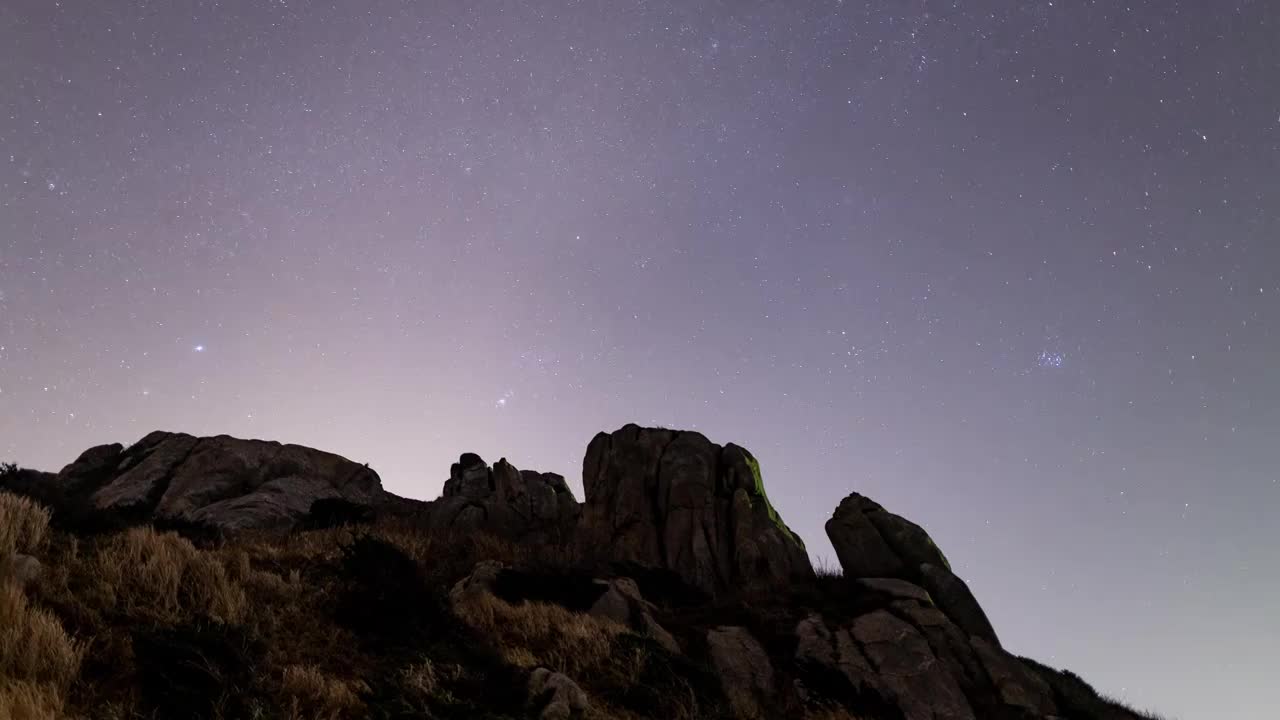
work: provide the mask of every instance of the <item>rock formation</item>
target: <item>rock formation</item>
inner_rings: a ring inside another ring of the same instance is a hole
[[[428,513],[429,524],[436,529],[465,532],[484,531],[506,539],[525,542],[565,542],[570,537],[582,509],[563,478],[558,474],[518,470],[503,458],[489,468],[481,457],[473,453],[465,453],[452,467],[441,498],[431,503]]]
[[[585,717],[590,708],[590,702],[585,692],[571,679],[565,675],[546,668],[537,668],[531,673],[528,685],[529,705],[540,720],[568,720]]]
[[[743,585],[784,583],[814,576],[803,542],[784,524],[765,494],[758,463],[748,451],[735,445],[718,446],[699,433],[626,426],[612,434],[600,433],[589,444],[584,462],[583,480],[585,496],[582,530],[588,548],[604,549],[608,560],[669,569],[693,586],[712,594]]]
[[[224,436],[198,438],[184,434],[153,432],[126,450],[117,445],[94,447],[64,469],[56,478],[57,485],[91,494],[97,508],[234,530],[289,526],[309,511],[313,502],[323,498],[341,498],[357,504],[377,505],[385,495],[377,474],[367,467],[333,454],[299,446]]]
[[[609,580],[596,579],[594,583],[605,589],[588,611],[591,615],[611,620],[630,628],[638,634],[652,639],[669,652],[677,655],[682,650],[673,635],[660,625],[654,617],[655,607],[643,598],[635,582],[629,578],[622,577]]]
[[[984,720],[988,718],[1050,718],[1057,714],[1055,696],[1043,679],[1019,660],[980,637],[967,635],[931,603],[922,589],[905,595],[891,596],[886,606],[846,619],[825,618],[815,613],[796,625],[796,661],[801,667],[818,668],[828,676],[842,677],[854,696],[878,698],[883,705],[897,710],[905,720]]]
[[[894,578],[909,581],[925,589],[940,609],[966,633],[979,636],[998,647],[999,641],[989,621],[964,581],[952,573],[948,561],[927,533],[919,526],[886,510],[880,505],[857,493],[851,493],[840,504],[825,528],[847,578]]]
[[[1077,677],[1006,653],[977,600],[924,529],[854,492],[842,501],[825,527],[843,568],[843,577],[815,577],[802,541],[787,527],[767,500],[757,460],[739,445],[716,445],[699,433],[627,426],[592,439],[583,462],[584,504],[577,503],[561,475],[518,470],[503,458],[490,467],[477,454],[463,454],[452,467],[441,498],[425,503],[387,494],[372,469],[326,452],[273,442],[155,432],[128,448],[113,444],[91,448],[56,475],[4,468],[4,488],[30,494],[52,506],[68,498],[131,518],[192,523],[227,531],[257,528],[317,528],[346,523],[370,523],[382,513],[415,518],[428,530],[442,531],[443,553],[450,535],[483,532],[514,542],[558,545],[575,564],[549,569],[507,567],[489,558],[473,565],[467,577],[448,576],[448,605],[456,609],[492,593],[511,603],[548,603],[619,623],[590,642],[613,643],[602,655],[632,662],[606,679],[639,678],[633,688],[594,684],[591,667],[574,670],[574,679],[553,670],[567,655],[528,666],[517,701],[539,718],[580,718],[592,712],[584,687],[601,703],[624,700],[658,708],[670,693],[724,706],[740,720],[820,715],[834,708],[870,720],[1140,720],[1139,716],[1102,698]],[[377,540],[375,526],[359,540],[396,560],[385,567],[363,561],[391,591],[367,594],[376,598],[400,597],[404,580],[420,570],[412,558]],[[44,585],[41,560],[20,554],[0,562],[0,580],[37,588]],[[587,637],[579,627],[548,633],[536,624],[566,613],[526,612],[532,637]],[[430,603],[410,603],[411,616]]]

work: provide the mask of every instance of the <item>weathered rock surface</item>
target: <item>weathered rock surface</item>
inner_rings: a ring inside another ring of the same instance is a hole
[[[608,560],[669,569],[693,586],[713,594],[732,587],[756,584],[778,584],[812,578],[813,570],[802,541],[783,523],[765,494],[758,464],[751,454],[737,445],[718,446],[699,433],[626,426],[612,434],[600,433],[590,442],[584,462],[585,505],[581,530],[588,549],[604,549]]]
[[[449,531],[467,532],[482,531],[514,541],[559,543],[569,540],[582,509],[561,475],[518,470],[503,458],[490,468],[479,455],[466,452],[451,468],[450,477],[445,483],[442,497],[429,504],[428,521],[433,528]]]
[[[894,694],[907,720],[974,720],[975,716],[964,693],[955,679],[934,655],[927,640],[911,625],[882,609],[863,616],[853,622],[852,636],[865,653],[875,671],[878,682]]]
[[[597,580],[596,583],[607,588],[589,610],[591,615],[612,620],[652,639],[669,652],[680,653],[681,649],[674,636],[659,624],[653,615],[654,606],[644,599],[634,581],[628,578],[617,578],[610,580]]]
[[[203,524],[226,530],[288,527],[308,512],[315,501],[324,498],[341,498],[357,504],[377,505],[385,495],[375,471],[336,455],[300,446],[222,436],[198,438],[189,435],[156,432],[121,453],[108,446],[92,449],[61,472],[58,480],[75,485],[100,485],[93,495],[94,505],[103,509],[135,512],[159,519],[172,519]]]
[[[492,593],[500,575],[505,568],[504,564],[494,561],[482,561],[476,565],[470,574],[454,584],[449,593],[450,603],[455,606],[469,601],[483,595]]]
[[[43,565],[37,558],[19,553],[6,559],[0,557],[0,580],[5,579],[13,582],[19,587],[25,587],[39,579],[44,570]]]
[[[711,661],[735,716],[741,720],[754,720],[765,717],[766,710],[776,690],[773,666],[764,648],[744,627],[729,626],[715,628],[708,631],[706,640]]]
[[[60,484],[65,491],[72,493],[93,492],[110,479],[120,462],[123,447],[120,443],[96,446],[85,451],[74,461],[62,469],[58,474],[56,482]]]
[[[965,583],[951,572],[949,563],[925,530],[916,524],[885,510],[882,506],[859,494],[853,493],[843,499],[825,528],[847,578],[889,578],[905,580],[920,586],[929,593],[932,601],[966,633],[981,637],[999,647],[998,638],[985,614]]]
[[[848,628],[838,627],[833,633],[820,615],[811,615],[799,623],[796,629],[797,643],[796,659],[802,663],[814,663],[838,672],[857,690],[862,690],[875,679],[875,671],[853,638]]]
[[[988,676],[991,680],[1005,705],[1026,710],[1037,715],[1054,715],[1057,711],[1051,689],[1046,681],[1016,658],[976,636],[972,641],[972,646]]]
[[[970,634],[983,638],[999,647],[996,633],[989,620],[966,583],[947,568],[925,563],[919,566],[920,582],[929,593],[936,605],[944,610],[955,623]]]
[[[899,715],[906,720],[950,720],[1000,718],[1052,718],[1058,713],[1054,690],[1032,668],[985,639],[965,632],[932,602],[931,596],[919,587],[903,580],[857,579],[855,585],[878,593],[886,606],[832,622],[815,612],[796,625],[796,662],[802,666],[820,666],[830,675],[843,676],[855,696],[877,708],[870,717]]]
[[[530,707],[538,713],[537,717],[543,720],[567,720],[584,717],[591,707],[587,694],[572,679],[561,673],[555,672],[542,666],[531,673],[528,686]]]

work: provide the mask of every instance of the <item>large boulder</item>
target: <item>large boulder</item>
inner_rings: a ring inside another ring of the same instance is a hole
[[[877,503],[857,493],[851,493],[840,504],[825,528],[847,578],[886,578],[906,580],[927,590],[932,601],[967,634],[979,636],[998,647],[999,641],[991,624],[966,584],[951,571],[949,562],[925,530],[914,523],[887,511]]]
[[[671,570],[695,588],[714,594],[730,588],[752,585],[777,585],[814,576],[803,542],[782,521],[766,496],[758,463],[747,450],[735,445],[718,446],[699,433],[626,426],[612,434],[600,433],[590,443],[584,461],[583,481],[585,494],[582,528],[584,550],[604,553],[604,560]]]
[[[906,720],[975,720],[975,715],[963,691],[954,676],[935,656],[928,641],[916,628],[887,611],[879,610],[855,619],[851,629],[854,640],[863,650],[875,672],[877,680],[896,697]]]
[[[589,698],[577,683],[567,676],[544,667],[539,667],[531,673],[528,684],[529,706],[540,720],[571,720],[575,718],[585,718],[590,710]]]
[[[838,673],[856,690],[863,690],[876,682],[875,671],[853,638],[848,628],[839,626],[833,632],[820,615],[814,614],[800,621],[795,630],[797,641],[796,659],[800,664],[811,663]]]
[[[100,486],[92,494],[93,503],[100,509],[129,512],[153,519],[182,521],[228,530],[259,528],[287,528],[306,515],[317,500],[337,497],[356,504],[374,506],[386,497],[377,474],[367,467],[334,454],[295,445],[222,436],[198,438],[189,435],[156,432],[120,453],[98,447],[64,470],[60,477]],[[103,470],[111,462],[115,468]]]
[[[764,718],[776,692],[774,672],[769,656],[761,645],[745,628],[734,626],[709,629],[706,638],[708,652],[714,669],[735,717],[741,720],[756,720]]]
[[[506,568],[503,564],[496,561],[486,560],[477,564],[469,575],[456,582],[449,592],[449,600],[452,606],[457,607],[476,600],[486,595],[492,594],[499,577]]]
[[[660,625],[654,616],[654,606],[644,599],[636,583],[628,577],[593,581],[604,590],[588,611],[593,616],[610,620],[628,627],[639,634],[655,641],[670,653],[677,654],[681,652],[680,645],[672,634]]]
[[[21,588],[35,582],[43,574],[44,566],[37,558],[27,555],[18,553],[6,558],[0,558],[0,583],[9,580]]]
[[[582,510],[562,475],[519,470],[503,458],[490,468],[478,454],[465,453],[452,465],[449,479],[445,483],[442,496],[431,503],[427,515],[431,528],[448,531],[467,532],[482,531],[517,542],[567,542]]]
[[[802,672],[802,683],[810,681],[872,717],[898,717],[908,720],[962,720],[970,718],[1050,718],[1058,715],[1053,691],[1032,668],[981,638],[967,634],[934,605],[923,589],[899,580],[858,581],[859,586],[875,590],[887,604],[881,608],[830,623],[823,615],[814,613],[801,620],[795,628],[796,646],[795,659]],[[832,678],[841,678],[845,684],[843,692],[833,684]]]

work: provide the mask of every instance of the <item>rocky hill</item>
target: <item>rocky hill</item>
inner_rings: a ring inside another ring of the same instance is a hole
[[[426,503],[388,494],[374,470],[327,452],[271,442],[155,432],[133,445],[92,447],[55,475],[5,467],[0,476],[0,717],[169,718],[807,718],[875,720],[1149,719],[1102,697],[1077,676],[1007,653],[981,606],[924,529],[856,493],[844,498],[825,527],[844,572],[815,573],[803,544],[770,503],[759,463],[744,447],[715,444],[699,433],[629,426],[593,438],[583,460],[584,499],[580,504],[563,478],[465,454],[451,467],[441,498]]]

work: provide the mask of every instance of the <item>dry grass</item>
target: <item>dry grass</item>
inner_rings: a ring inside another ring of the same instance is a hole
[[[30,499],[0,491],[0,559],[8,557],[16,553],[33,554],[42,547],[50,519],[49,511]]]
[[[358,694],[364,688],[363,683],[347,681],[322,672],[318,667],[310,665],[302,666],[293,665],[285,668],[281,683],[281,691],[286,700],[290,718],[298,720],[305,718],[309,720],[338,720],[342,718],[364,717],[366,709]]]
[[[133,529],[115,536],[90,559],[91,566],[81,576],[93,580],[92,592],[98,594],[105,607],[114,607],[131,615],[171,622],[193,615],[203,615],[222,623],[236,623],[244,616],[247,604],[244,589],[232,579],[220,557],[197,549],[188,541],[172,533],[159,533],[148,527]]]
[[[512,605],[486,592],[460,604],[455,610],[466,623],[490,639],[494,646],[501,649],[504,659],[517,667],[528,668],[543,666],[577,677],[590,673],[597,673],[605,666],[624,659],[614,656],[614,640],[628,629],[614,622],[567,610],[559,606],[533,602]]]
[[[0,678],[47,684],[57,688],[66,688],[77,674],[82,654],[82,647],[70,638],[54,616],[40,608],[32,607],[20,588],[7,583],[0,586]]]
[[[0,717],[10,720],[59,720],[62,716],[64,704],[60,694],[54,689],[46,685],[4,679],[0,679]]]
[[[10,583],[0,583],[0,717],[12,720],[51,720],[61,716],[68,688],[77,675],[83,654],[83,647],[69,636],[55,617],[43,609],[32,606],[20,588]]]

